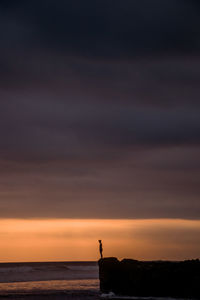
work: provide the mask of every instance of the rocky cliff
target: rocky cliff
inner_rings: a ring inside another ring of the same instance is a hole
[[[116,258],[105,258],[99,260],[99,269],[100,289],[102,293],[113,292],[118,295],[139,296],[171,297],[184,298],[193,298],[200,299],[200,261],[198,260],[183,261],[179,262],[157,261],[152,261],[146,262],[129,259],[124,259],[120,261]]]

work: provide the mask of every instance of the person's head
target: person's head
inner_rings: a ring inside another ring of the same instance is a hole
[[[99,241],[100,244],[101,242],[101,240],[97,240]]]

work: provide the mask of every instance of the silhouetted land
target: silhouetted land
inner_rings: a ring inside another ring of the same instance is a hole
[[[120,261],[116,258],[104,258],[99,260],[99,267],[100,289],[102,293],[106,293],[113,292],[118,295],[135,296],[150,297],[148,296],[157,297],[194,298],[200,299],[200,260],[191,260],[178,262],[158,261],[152,261],[146,262],[129,259],[124,259]]]

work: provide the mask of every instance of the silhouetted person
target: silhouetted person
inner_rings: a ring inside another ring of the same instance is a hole
[[[99,240],[99,250],[101,258],[102,260],[103,256],[103,249],[102,242],[103,241]]]

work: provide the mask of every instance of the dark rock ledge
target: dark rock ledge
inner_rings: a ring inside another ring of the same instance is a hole
[[[124,259],[120,261],[116,258],[110,257],[112,258],[104,258],[99,260],[99,269],[100,289],[102,293],[107,293],[112,292],[117,295],[143,297],[163,297],[186,298],[200,299],[200,260],[192,260],[176,262],[166,261],[150,261],[146,262],[129,259]]]

